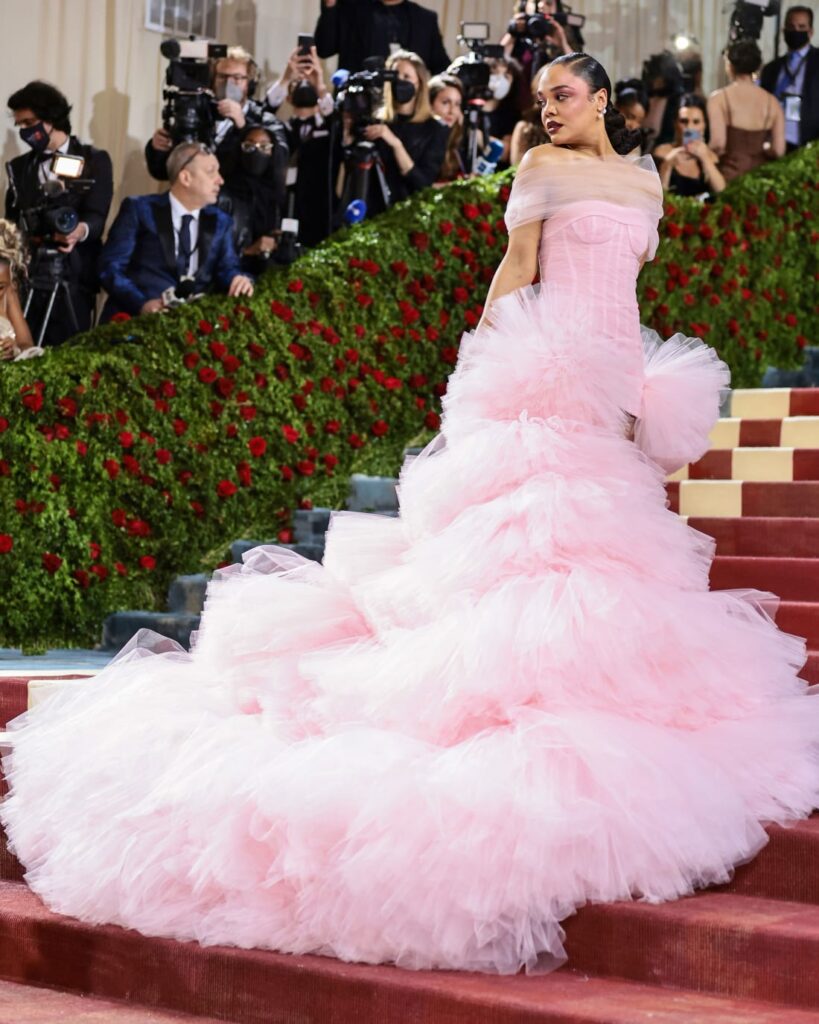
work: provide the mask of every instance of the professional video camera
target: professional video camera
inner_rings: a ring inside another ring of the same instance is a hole
[[[490,61],[495,60],[502,60],[504,56],[503,46],[487,43],[490,33],[490,24],[482,22],[461,22],[458,42],[467,47],[468,53],[457,58],[448,68],[448,72],[456,76],[461,82],[467,102],[474,100],[484,100],[490,97],[489,85],[490,71]]]
[[[163,91],[164,106],[162,111],[163,127],[170,135],[176,145],[182,142],[201,142],[207,145],[213,145],[217,116],[217,101],[211,86],[212,74],[212,62],[227,56],[227,46],[223,44],[212,44],[205,41],[168,39],[161,42],[160,51],[169,61]]]
[[[66,253],[59,248],[60,242],[55,236],[70,234],[79,224],[79,214],[76,208],[66,201],[67,196],[80,195],[90,190],[95,180],[81,177],[85,164],[84,158],[77,155],[56,153],[51,161],[50,170],[58,177],[43,182],[36,203],[20,209],[20,224],[31,251],[31,258],[28,270],[28,294],[23,314],[28,315],[35,292],[41,292],[48,296],[46,310],[38,335],[37,346],[41,345],[58,296],[62,296],[65,304],[65,313],[75,331],[80,330],[70,291]],[[9,187],[13,195],[19,195],[11,163],[7,163],[6,168]]]
[[[780,0],[736,0],[729,24],[729,43],[742,39],[758,40],[760,38],[764,17],[778,15],[780,10]]]
[[[584,43],[581,31],[585,24],[586,16],[573,12],[569,6],[564,4],[562,8],[549,17],[542,14],[527,15],[525,24],[516,18],[510,20],[507,31],[514,36],[522,36],[530,42],[532,46],[545,46],[549,44],[556,33],[555,24],[558,24],[564,28],[571,27],[574,32],[578,45],[582,47]]]
[[[337,108],[342,112],[352,116],[352,129],[355,137],[360,138],[364,128],[379,121],[375,113],[383,105],[383,91],[385,84],[389,82],[393,91],[395,103],[399,105],[411,99],[413,94],[411,85],[400,78],[396,69],[386,69],[383,57],[374,56],[365,59],[363,70],[343,77],[337,97]]]

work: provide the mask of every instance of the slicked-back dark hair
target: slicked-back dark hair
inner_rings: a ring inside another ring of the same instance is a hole
[[[783,19],[783,25],[791,14],[803,14],[807,16],[809,21],[810,27],[812,28],[814,24],[814,17],[812,8],[804,5],[795,5],[788,8]]]
[[[592,92],[605,90],[607,97],[604,119],[605,128],[611,144],[615,151],[621,155],[628,154],[641,145],[642,135],[639,130],[631,131],[626,126],[625,118],[612,104],[612,85],[608,74],[600,62],[590,55],[582,52],[576,52],[558,57],[545,67],[564,65],[588,84]]]
[[[72,109],[66,98],[55,86],[43,81],[35,80],[13,93],[7,101],[8,108],[13,111],[29,109],[41,120],[52,125],[57,130],[67,134],[71,133],[70,113]]]

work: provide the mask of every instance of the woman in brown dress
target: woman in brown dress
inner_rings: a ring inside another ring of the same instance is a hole
[[[756,85],[754,78],[762,63],[762,55],[755,41],[744,39],[730,44],[725,51],[725,61],[729,84],[711,94],[707,106],[710,129],[710,147],[719,157],[719,169],[727,182],[759,166],[768,160],[780,157],[785,153],[785,129],[783,112],[775,97]]]

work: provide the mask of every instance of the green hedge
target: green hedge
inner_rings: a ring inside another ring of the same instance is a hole
[[[480,317],[481,303],[504,246],[503,208],[512,177],[507,174],[427,192],[370,223],[341,233],[288,268],[268,273],[247,305],[216,296],[176,312],[101,327],[39,360],[2,367],[0,374],[0,582],[0,644],[36,647],[94,643],[104,614],[120,608],[162,608],[171,576],[218,565],[232,537],[262,534],[288,541],[291,509],[342,502],[351,470],[394,474],[407,441],[435,431],[447,376],[456,362],[459,336]],[[710,211],[683,200],[670,211],[660,252],[641,280],[644,319],[662,330],[704,334],[732,364],[738,384],[756,384],[766,363],[796,365],[816,307],[816,147],[739,181]]]

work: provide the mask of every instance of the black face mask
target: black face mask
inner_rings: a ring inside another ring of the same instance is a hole
[[[51,137],[40,120],[35,124],[30,126],[24,127],[19,130],[19,135],[22,141],[29,146],[34,152],[39,153],[45,152],[48,146]]]
[[[307,80],[298,82],[293,91],[291,97],[291,103],[294,108],[309,108],[315,106],[318,102],[319,97],[316,88]]]
[[[393,92],[394,101],[398,106],[408,103],[414,99],[416,94],[416,90],[415,86],[412,82],[405,79],[399,79],[391,84]]]
[[[250,175],[256,177],[261,177],[267,172],[271,159],[269,155],[256,150],[251,152],[241,152],[241,164],[244,171]]]
[[[794,51],[802,48],[809,43],[809,34],[807,30],[800,30],[786,29],[783,34],[786,45],[789,49]]]

